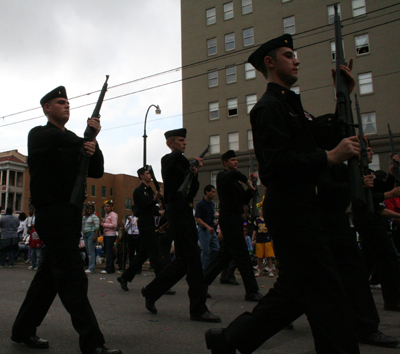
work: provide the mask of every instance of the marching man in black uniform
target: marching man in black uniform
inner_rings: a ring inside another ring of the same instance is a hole
[[[261,301],[262,295],[257,291],[259,290],[257,282],[255,278],[249,254],[245,240],[243,236],[243,222],[241,216],[243,209],[243,205],[247,205],[253,196],[254,188],[250,180],[242,173],[238,169],[238,160],[233,150],[229,150],[223,154],[221,158],[224,168],[217,176],[217,188],[220,201],[220,211],[219,222],[223,237],[223,241],[219,253],[212,263],[207,267],[204,276],[207,285],[211,284],[222,270],[234,259],[237,265],[242,277],[246,292],[245,297],[245,301]],[[249,187],[246,192],[241,183],[245,184]]]
[[[206,305],[206,286],[204,280],[200,255],[200,249],[198,245],[198,236],[193,213],[193,200],[199,188],[197,169],[195,168],[195,174],[192,180],[188,194],[184,195],[178,191],[183,182],[190,165],[189,161],[183,156],[186,146],[186,129],[182,128],[165,132],[167,146],[171,149],[171,153],[164,156],[161,161],[165,194],[164,199],[167,206],[166,213],[170,228],[174,236],[176,253],[175,260],[165,267],[157,277],[141,291],[146,300],[146,308],[153,313],[158,313],[154,303],[185,275],[189,286],[190,310],[190,319],[205,322],[221,322],[220,318],[209,311]],[[200,167],[203,159],[197,157]]]
[[[47,348],[50,344],[36,335],[36,331],[44,319],[57,293],[65,308],[70,314],[74,328],[79,334],[79,343],[82,354],[118,354],[122,352],[117,349],[105,349],[104,339],[87,296],[88,280],[84,271],[82,258],[79,249],[79,242],[81,235],[81,226],[82,210],[69,203],[78,171],[78,158],[83,144],[86,153],[91,156],[89,166],[88,177],[101,178],[104,171],[104,162],[102,153],[96,140],[86,142],[64,127],[70,117],[70,108],[65,88],[60,86],[44,96],[40,102],[48,121],[47,125],[34,127],[28,135],[28,162],[31,179],[30,186],[32,201],[36,211],[35,228],[46,246],[41,265],[32,281],[14,324],[11,339],[16,342],[23,343],[32,348]],[[96,132],[96,137],[101,129],[99,118],[88,119],[88,123]]]
[[[127,282],[131,282],[134,278],[138,271],[140,271],[144,262],[150,257],[150,261],[154,269],[156,276],[161,270],[161,254],[159,248],[159,244],[158,237],[155,230],[155,223],[154,218],[158,213],[158,209],[156,208],[156,204],[161,195],[161,191],[154,192],[150,185],[152,177],[148,169],[143,167],[136,171],[142,183],[134,190],[133,196],[134,204],[137,208],[138,226],[141,239],[141,248],[138,254],[123,275],[117,278],[123,290],[128,291]]]
[[[318,125],[303,109],[299,96],[289,89],[297,80],[299,62],[294,55],[292,37],[286,34],[261,45],[247,60],[269,80],[267,91],[252,109],[251,118],[255,150],[258,162],[261,181],[267,188],[263,207],[266,224],[272,235],[281,266],[279,277],[274,286],[252,311],[241,314],[225,329],[211,329],[206,334],[207,347],[214,353],[235,353],[237,348],[241,353],[252,353],[266,340],[283,329],[305,312],[311,327],[317,353],[330,354],[358,354],[359,350],[353,321],[352,310],[328,244],[329,240],[324,234],[316,215],[315,203],[316,197],[316,184],[320,175],[326,166],[343,162],[360,152],[357,136],[343,139],[333,150],[320,149],[318,144],[332,139],[331,135],[322,135]],[[356,83],[351,74],[352,60],[349,67],[342,66],[341,70],[347,75],[350,93]]]

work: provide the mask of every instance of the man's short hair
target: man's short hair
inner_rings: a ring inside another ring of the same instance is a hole
[[[210,192],[214,189],[216,188],[212,185],[210,183],[208,186],[207,184],[204,188],[204,195],[208,194],[206,193],[209,192]]]
[[[149,170],[145,167],[143,167],[139,169],[138,168],[137,173],[138,176],[141,180],[141,177],[140,176],[145,174],[146,170],[147,171]]]

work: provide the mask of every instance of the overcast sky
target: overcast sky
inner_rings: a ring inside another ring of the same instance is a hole
[[[73,109],[79,106],[96,102],[106,75],[110,75],[109,88],[101,112],[102,131],[97,139],[104,154],[106,172],[136,175],[136,170],[142,165],[143,153],[143,124],[147,109],[151,104],[160,105],[162,115],[156,115],[154,107],[149,110],[147,125],[147,163],[152,165],[160,179],[160,157],[169,152],[162,134],[167,130],[182,127],[181,72],[177,69],[181,67],[180,0],[70,0],[66,1],[52,0],[2,0],[0,7],[0,151],[15,150],[27,155],[27,134],[32,127],[47,124],[39,103],[42,96],[60,84],[66,87],[71,107],[71,116],[67,127],[81,137],[86,126],[86,120],[92,113],[94,105]],[[12,115],[26,110],[31,110],[22,114]],[[82,94],[81,98],[71,99]],[[168,71],[160,76],[156,74]]]

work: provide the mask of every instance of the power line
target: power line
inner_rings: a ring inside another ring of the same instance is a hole
[[[180,67],[171,69],[161,72],[115,85],[108,88],[110,90],[114,88],[133,83],[156,77],[170,73],[177,72],[188,68],[193,67],[223,59],[230,56],[237,56],[247,52],[253,51],[258,45],[254,45],[231,53],[225,53],[216,57],[209,58]],[[147,91],[153,89],[158,88],[208,74],[208,72],[185,78],[181,80],[177,80],[170,82],[131,92],[106,99],[103,101],[108,101]],[[331,23],[323,26],[318,27],[294,34],[293,37],[300,39],[333,30]],[[400,19],[396,19],[380,24],[378,24],[348,33],[343,35],[343,37],[392,23],[400,20]],[[399,10],[393,12],[380,15],[373,17],[367,17],[353,24],[358,24],[365,21],[374,20],[379,17],[393,14],[395,12],[399,12]],[[7,124],[1,125],[0,128],[3,127],[17,124],[43,117],[43,115],[34,117]],[[8,117],[14,116],[41,108],[41,107],[34,108],[2,116],[3,120]],[[398,5],[400,5],[400,3],[396,3],[379,9],[368,12],[368,15],[383,11]],[[333,38],[326,40],[322,40],[318,42],[308,44],[297,48],[297,49],[301,49],[333,40]],[[72,97],[69,100],[91,95],[100,91],[99,89],[95,91]],[[321,29],[329,27],[326,31],[319,32],[302,37],[297,36],[319,30]],[[75,107],[71,109],[78,109],[95,104],[96,102],[90,103]],[[354,20],[354,16],[343,20],[342,23],[347,21]],[[238,66],[245,63],[234,64]],[[224,70],[224,68],[218,69],[218,71]]]

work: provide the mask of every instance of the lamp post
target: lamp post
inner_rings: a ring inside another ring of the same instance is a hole
[[[144,125],[143,146],[143,167],[146,166],[146,141],[147,137],[146,132],[146,128],[147,118],[149,111],[151,107],[155,107],[156,108],[155,112],[157,115],[161,114],[161,110],[159,106],[157,105],[151,104],[148,108],[145,117]]]

